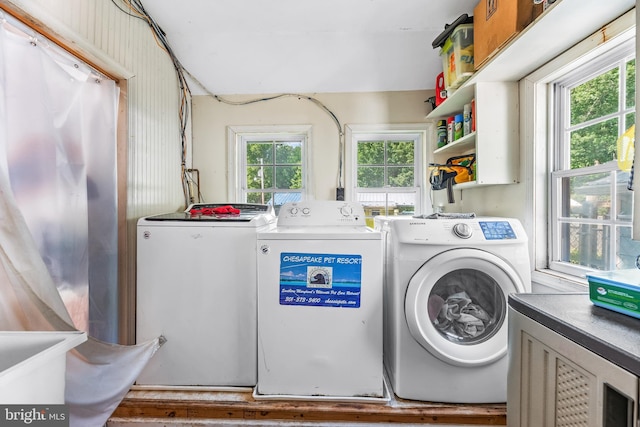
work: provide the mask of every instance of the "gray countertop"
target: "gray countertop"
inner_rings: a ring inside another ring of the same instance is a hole
[[[640,319],[622,314],[596,306],[592,304],[587,293],[522,294],[509,295],[509,306],[514,310],[526,316],[636,375],[640,377]]]

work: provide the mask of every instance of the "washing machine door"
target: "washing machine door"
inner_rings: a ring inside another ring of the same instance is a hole
[[[505,356],[507,349],[507,294],[524,291],[525,287],[515,270],[501,258],[491,253],[477,249],[461,248],[442,252],[427,261],[414,275],[409,282],[405,299],[405,313],[408,326],[413,338],[434,356],[450,364],[460,366],[478,366],[488,364]]]

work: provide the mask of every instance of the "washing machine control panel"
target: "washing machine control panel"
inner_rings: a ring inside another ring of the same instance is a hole
[[[487,240],[499,240],[516,239],[517,237],[509,221],[479,221],[480,227],[484,235]]]
[[[382,230],[387,227],[389,233],[393,234],[393,239],[401,243],[426,244],[459,244],[470,245],[512,243],[518,241],[526,241],[527,237],[522,225],[516,219],[492,217],[485,217],[468,219],[452,218],[441,219],[411,218],[397,217],[397,218],[378,221],[377,229]]]
[[[354,226],[366,226],[364,209],[361,204],[352,202],[336,201],[308,201],[306,202],[294,202],[284,204],[280,209],[278,216],[278,227],[287,226],[339,226],[343,225]]]

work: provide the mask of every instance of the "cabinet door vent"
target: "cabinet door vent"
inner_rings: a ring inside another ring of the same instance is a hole
[[[556,427],[572,427],[589,426],[589,383],[588,378],[558,358],[556,367],[557,371],[556,382]]]

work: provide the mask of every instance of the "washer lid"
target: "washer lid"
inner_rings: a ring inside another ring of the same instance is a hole
[[[254,220],[263,220],[266,222],[275,222],[276,219],[273,206],[269,205],[239,203],[233,204],[219,204],[199,203],[190,205],[185,211],[168,213],[146,217],[145,220],[150,221],[186,221],[209,222],[250,222]]]
[[[413,338],[429,352],[443,361],[457,366],[476,366],[488,364],[505,356],[507,349],[507,297],[508,293],[523,292],[525,287],[515,270],[501,258],[488,252],[476,249],[465,248],[450,250],[440,253],[429,260],[414,274],[409,283],[405,299],[405,313],[408,326]]]

